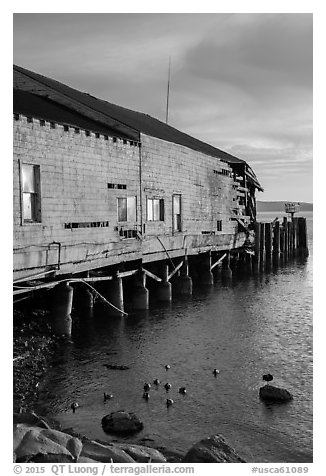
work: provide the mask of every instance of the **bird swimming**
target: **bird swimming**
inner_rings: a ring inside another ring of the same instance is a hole
[[[174,403],[174,401],[172,399],[168,398],[167,400],[166,398],[166,403],[167,407],[168,407]]]
[[[147,400],[149,400],[150,396],[151,395],[147,392],[144,392],[143,394],[143,398]]]
[[[168,363],[166,366],[165,364],[165,369],[168,370],[170,369],[170,365]]]
[[[269,372],[268,374],[264,374],[262,377],[263,380],[267,382],[267,384],[271,381],[273,380],[273,374],[272,376]]]
[[[147,392],[149,391],[151,387],[150,383],[147,383],[147,381],[144,385],[144,391]]]
[[[184,394],[188,393],[187,392],[185,387],[181,387],[180,389],[179,387],[179,393]]]
[[[164,386],[164,387],[166,390],[167,391],[173,386],[169,383],[166,383]]]
[[[213,371],[213,373],[215,377],[219,374],[219,370],[217,370],[216,367]]]
[[[104,392],[104,402],[108,400],[113,398],[113,395],[111,394],[107,394],[109,393]]]
[[[159,379],[156,379],[153,381],[154,385],[159,385],[161,383]]]
[[[76,410],[79,406],[77,402],[73,402],[71,405],[71,408],[72,410],[74,414]]]

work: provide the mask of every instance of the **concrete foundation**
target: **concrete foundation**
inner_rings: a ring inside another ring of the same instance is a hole
[[[222,279],[231,279],[232,277],[232,271],[230,265],[230,252],[227,252],[227,256],[224,259],[222,263]]]
[[[185,258],[184,264],[181,268],[179,277],[177,279],[177,292],[181,295],[192,295],[193,285],[191,277],[189,275],[189,271],[188,260]]]
[[[62,335],[71,336],[72,321],[71,316],[73,297],[73,289],[68,282],[63,282],[54,287],[52,294],[52,307],[51,311],[52,323],[52,329],[55,335]]]
[[[136,276],[135,281],[136,279],[135,285],[133,291],[132,302],[132,306],[134,310],[145,310],[149,309],[149,292],[146,286],[146,274],[141,270]]]
[[[168,265],[164,265],[162,269],[162,282],[158,283],[156,294],[157,300],[163,302],[170,302],[172,299],[172,286],[170,282],[168,280]]]
[[[112,281],[108,281],[108,286],[104,297],[118,309],[116,309],[110,306],[106,306],[106,311],[109,315],[116,316],[121,316],[124,309],[123,287],[122,278],[120,277],[115,277]]]
[[[213,285],[214,281],[214,276],[211,270],[212,261],[211,258],[211,254],[210,252],[205,255],[200,271],[199,278],[199,283],[202,285],[207,285],[205,286]]]

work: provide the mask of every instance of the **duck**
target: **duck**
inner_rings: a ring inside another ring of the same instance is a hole
[[[164,387],[166,390],[167,391],[173,386],[169,383],[166,383],[164,386]]]
[[[166,403],[167,407],[171,406],[174,402],[172,399],[168,398],[167,400],[166,398]]]
[[[169,370],[170,369],[170,365],[168,364],[166,364],[165,367],[166,370]]]
[[[143,393],[143,397],[145,400],[149,400],[150,396],[151,395],[147,392],[145,392]]]
[[[147,383],[147,381],[144,385],[144,391],[147,392],[149,391],[151,387],[150,383]]]
[[[111,394],[107,394],[109,393],[104,392],[104,402],[108,400],[113,398],[113,395]]]
[[[77,402],[73,402],[71,405],[71,408],[72,410],[74,414],[76,410],[79,406]]]
[[[213,371],[213,373],[215,377],[219,374],[219,370],[215,368]]]
[[[269,373],[268,374],[264,374],[262,377],[263,380],[267,382],[267,384],[273,380],[273,375]]]
[[[159,379],[158,380],[157,378],[153,381],[154,385],[159,385],[161,383]]]
[[[187,392],[186,388],[184,387],[180,387],[179,389],[179,393],[184,394],[188,393]]]

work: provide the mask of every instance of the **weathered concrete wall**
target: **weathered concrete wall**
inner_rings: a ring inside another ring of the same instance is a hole
[[[14,267],[16,279],[50,269],[58,264],[60,242],[60,273],[76,272],[126,261],[143,258],[145,262],[166,258],[165,247],[173,257],[183,255],[186,247],[189,254],[211,249],[228,249],[243,245],[244,234],[236,234],[237,225],[230,217],[236,194],[232,177],[218,174],[221,169],[231,171],[229,165],[223,161],[175,144],[143,135],[141,149],[136,143],[78,130],[74,128],[35,119],[29,120],[21,115],[14,118]],[[41,223],[26,223],[22,222],[21,197],[20,162],[40,166]],[[117,222],[117,197],[137,196],[137,218],[135,222]],[[164,198],[164,221],[146,221],[146,197]],[[182,194],[182,232],[174,232],[172,225],[172,194]],[[66,223],[108,222],[109,226],[90,228],[65,228]],[[119,230],[135,229],[142,233],[143,241],[138,238],[122,239]],[[109,184],[124,184],[125,189],[107,188]],[[217,230],[217,220],[222,220],[222,231]],[[140,172],[143,181],[140,185]]]
[[[232,177],[218,174],[222,169],[232,172],[230,166],[226,163],[218,159],[193,150],[186,147],[143,135],[141,135],[142,149],[142,177],[143,207],[145,211],[147,197],[163,198],[165,202],[165,222],[156,221],[146,222],[145,228],[146,232],[143,247],[144,260],[150,259],[151,253],[162,252],[162,246],[156,238],[158,235],[168,251],[187,248],[188,252],[192,252],[191,248],[196,248],[203,251],[212,247],[227,249],[234,246],[234,236],[237,229],[237,223],[231,219],[231,210],[235,205],[236,191]],[[173,194],[182,194],[182,232],[173,233],[172,198]],[[218,232],[217,225],[217,220],[222,220],[222,230]],[[211,232],[216,235],[203,235],[202,232]]]
[[[50,245],[53,241],[62,243],[61,254],[61,263],[62,271],[72,270],[89,268],[91,260],[99,267],[120,260],[122,251],[136,258],[140,251],[139,239],[121,240],[117,229],[117,196],[138,196],[137,217],[140,217],[139,186],[139,147],[119,140],[115,142],[110,137],[106,139],[102,134],[98,138],[92,132],[88,137],[83,129],[76,133],[74,127],[66,131],[63,126],[56,124],[54,129],[48,121],[41,125],[39,119],[29,123],[26,117],[20,116],[19,120],[14,120],[14,170],[13,174],[14,180],[14,270],[29,269],[28,274],[40,267],[55,265],[58,260],[58,246]],[[41,207],[42,219],[41,223],[21,223],[19,160],[24,163],[39,165],[41,180]],[[74,222],[94,222],[97,221],[109,221],[109,227],[65,229],[65,223]],[[108,189],[108,183],[126,184],[126,190]],[[136,223],[123,223],[123,226],[134,226]],[[85,266],[81,266],[81,261],[86,261]]]

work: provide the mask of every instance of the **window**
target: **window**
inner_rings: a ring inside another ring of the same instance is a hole
[[[40,168],[38,165],[22,164],[21,167],[22,191],[22,216],[23,222],[41,222],[40,194]]]
[[[182,226],[181,205],[181,195],[177,194],[173,196],[173,201],[172,205],[173,213],[173,231],[180,231],[182,230]]]
[[[131,222],[135,222],[136,220],[136,197],[125,197],[121,198],[117,198],[117,206],[118,222],[124,222],[126,221]]]
[[[164,199],[154,198],[147,198],[147,220],[150,221],[164,221]]]
[[[217,231],[222,231],[222,220],[217,220]]]

